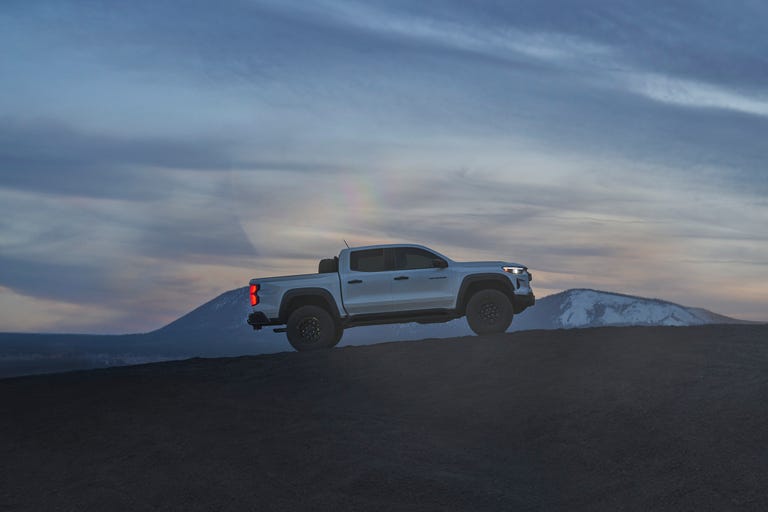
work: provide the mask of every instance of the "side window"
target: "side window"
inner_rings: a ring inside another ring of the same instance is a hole
[[[395,268],[398,270],[408,270],[434,268],[434,259],[443,259],[436,255],[423,249],[417,248],[405,247],[396,249],[395,256]]]
[[[350,269],[354,271],[367,272],[378,272],[387,270],[384,249],[373,249],[357,251],[353,251],[350,255]]]

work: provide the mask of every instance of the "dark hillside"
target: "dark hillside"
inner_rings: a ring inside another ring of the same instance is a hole
[[[523,332],[487,338],[462,338],[344,348],[318,353],[285,353],[227,359],[199,359],[53,375],[0,380],[0,510],[235,510],[436,510],[768,510],[768,326],[709,326],[678,328],[636,327]]]

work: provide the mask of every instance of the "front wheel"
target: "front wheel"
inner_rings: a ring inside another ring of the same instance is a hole
[[[479,335],[502,333],[510,326],[513,318],[513,308],[507,296],[498,290],[490,289],[479,291],[472,295],[467,305],[466,312],[467,321],[472,331]]]
[[[292,312],[287,323],[287,337],[291,345],[298,351],[306,351],[330,348],[336,345],[340,339],[343,331],[336,323],[328,311],[318,306],[308,305],[299,308]]]

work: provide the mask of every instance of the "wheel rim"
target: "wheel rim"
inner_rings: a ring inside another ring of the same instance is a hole
[[[317,317],[309,317],[302,319],[298,326],[298,332],[303,342],[310,343],[317,343],[321,337],[321,323]]]
[[[499,319],[500,313],[498,305],[494,302],[488,302],[481,305],[479,312],[479,316],[482,321],[487,324],[494,324]]]

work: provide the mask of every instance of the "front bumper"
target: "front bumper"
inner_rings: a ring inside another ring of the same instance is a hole
[[[528,294],[515,295],[514,300],[514,313],[516,314],[521,312],[535,304],[535,296],[532,292]]]

